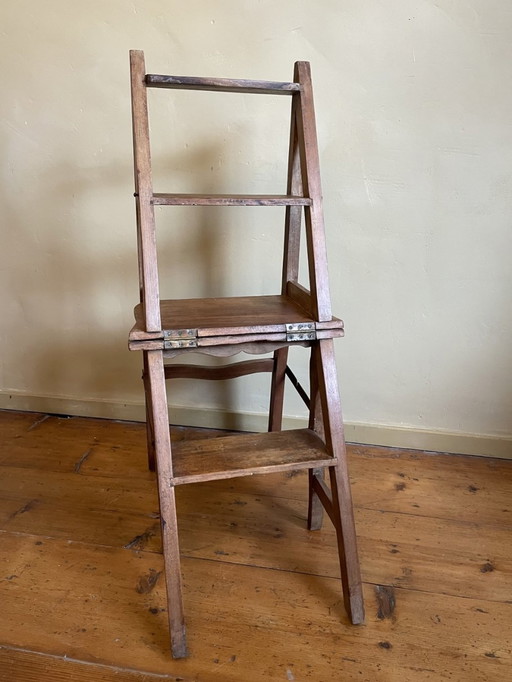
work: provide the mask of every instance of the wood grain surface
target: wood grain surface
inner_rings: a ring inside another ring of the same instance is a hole
[[[191,681],[288,680],[389,682],[400,681],[507,682],[512,676],[510,641],[512,564],[511,523],[512,466],[509,461],[358,446],[348,447],[367,615],[365,626],[351,626],[342,606],[334,530],[327,518],[321,531],[307,532],[307,472],[287,473],[195,484],[177,489],[185,604],[189,628],[190,660],[172,661],[169,656],[166,602],[155,477],[147,469],[144,425],[100,420],[0,412],[0,681],[18,682],[76,680],[143,682],[160,679]],[[196,429],[174,429],[173,441],[225,435]]]
[[[300,86],[296,83],[239,79],[214,78],[210,77],[180,76],[151,74],[147,74],[145,80],[148,87],[175,89],[204,90],[211,91],[265,94],[284,95],[292,95],[300,90]]]
[[[255,195],[219,194],[215,195],[191,194],[154,193],[151,204],[157,205],[200,206],[310,206],[312,202],[310,198],[288,195]]]
[[[171,300],[169,299],[160,301],[160,310],[163,330],[196,329],[200,338],[241,334],[257,334],[286,333],[286,324],[314,322],[313,318],[297,303],[290,297],[283,295],[266,295],[268,296],[246,297],[207,298]],[[144,329],[143,307],[139,304],[134,309],[136,324],[130,333],[130,341],[158,338],[154,333],[148,334]],[[343,321],[337,318],[331,318],[327,324],[321,324],[321,330],[331,329],[343,335]],[[229,342],[223,339],[223,343]]]

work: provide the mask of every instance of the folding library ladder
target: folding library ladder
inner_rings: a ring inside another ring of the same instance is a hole
[[[174,487],[182,484],[303,468],[309,471],[308,529],[320,529],[324,508],[336,528],[344,605],[353,624],[364,621],[362,590],[332,338],[343,336],[343,321],[332,316],[328,283],[318,154],[309,63],[296,62],[293,83],[170,76],[146,74],[143,52],[131,51],[131,73],[136,207],[141,303],[135,307],[135,324],[129,335],[129,349],[142,351],[147,413],[149,467],[157,471],[172,653],[176,659],[187,655]],[[290,96],[291,118],[287,195],[212,195],[153,193],[146,89],[155,87]],[[174,300],[159,300],[159,296],[154,205],[207,206],[285,206],[284,253],[281,293],[269,296]],[[232,435],[171,445],[165,380],[174,378],[227,379],[257,372],[271,372],[269,428],[268,433]],[[309,409],[309,427],[303,429],[281,430],[285,376],[289,377]],[[242,352],[257,354],[273,353],[273,358],[247,360],[221,367],[163,363],[165,359],[195,353],[229,356]],[[310,388],[308,396],[286,364],[289,346],[300,346],[310,349]],[[301,221],[305,224],[310,290],[298,284]],[[329,474],[330,487],[324,480],[325,468]]]

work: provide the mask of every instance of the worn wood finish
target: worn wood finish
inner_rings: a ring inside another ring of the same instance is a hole
[[[187,657],[187,649],[182,594],[182,584],[180,564],[177,520],[174,488],[169,484],[173,477],[173,469],[168,418],[167,401],[162,353],[157,351],[147,352],[148,375],[151,394],[151,404],[155,444],[161,527],[165,565],[165,574],[167,590],[168,614],[173,658]]]
[[[302,90],[299,105],[296,112],[297,135],[300,157],[304,195],[312,199],[312,205],[305,208],[305,221],[308,250],[309,277],[312,296],[313,310],[316,320],[325,321],[332,318],[327,267],[327,259],[323,218],[322,195],[320,177],[320,171],[314,105],[309,62],[296,62],[295,78],[301,85]]]
[[[290,281],[297,282],[299,273],[300,238],[302,211],[301,207],[287,207],[285,216],[282,281],[281,294],[287,294],[287,285]],[[297,108],[299,104],[298,97],[293,97],[291,107],[287,186],[287,195],[293,195],[304,196],[298,143],[296,122]],[[312,315],[312,309],[308,307],[307,311]]]
[[[309,426],[325,443],[325,432],[319,381],[318,370],[317,354],[312,352],[310,358],[309,376],[310,382]],[[309,530],[319,530],[322,526],[324,514],[325,502],[320,496],[315,486],[315,481],[317,477],[323,480],[324,470],[316,468],[309,471],[308,480],[308,515],[307,524]],[[331,512],[332,510],[332,497],[331,499]]]
[[[141,51],[130,51],[131,86],[132,92],[132,120],[135,187],[137,210],[139,258],[139,272],[142,277],[141,293],[144,305],[144,327],[147,332],[161,330],[159,306],[159,295],[155,223],[152,203],[152,175],[150,150],[148,113],[145,83],[145,67],[144,56]]]
[[[268,474],[260,477],[204,483],[177,488],[181,552],[183,556],[290,571],[335,578],[339,576],[335,531],[328,521],[320,533],[304,533],[306,501],[307,472],[301,472],[290,478],[289,474]],[[461,597],[505,602],[509,599],[512,562],[511,527],[410,515],[363,508],[355,495],[355,510],[363,575],[366,582]],[[30,534],[148,552],[161,552],[157,497],[153,480],[77,475],[4,467],[0,481],[0,529],[15,533]],[[279,496],[279,487],[286,488],[286,482],[294,483],[297,500]],[[383,486],[374,490],[375,497],[385,495]],[[451,481],[456,482],[457,468],[452,467]],[[138,455],[144,468],[144,452],[142,446]],[[270,484],[275,488],[275,495],[267,494]],[[457,505],[453,509],[453,516],[463,509]],[[352,470],[359,460],[351,458]]]
[[[512,464],[483,458],[428,454],[392,449],[349,446],[350,460],[359,544],[365,581],[437,594],[505,602],[509,599],[512,570],[512,548],[509,503],[512,492]],[[120,548],[124,547],[153,552],[161,551],[157,498],[153,476],[146,471],[144,425],[78,418],[65,419],[28,414],[12,430],[0,418],[0,451],[4,462],[0,471],[0,529],[15,533],[38,535]],[[334,528],[327,522],[320,533],[305,534],[307,472],[286,473],[182,486],[177,490],[182,554],[191,557],[334,577],[339,576]],[[224,432],[174,428],[172,440],[224,436]]]
[[[284,347],[275,351],[272,362],[272,372],[269,411],[268,432],[279,431],[282,427],[282,417],[283,413],[286,370],[288,355],[288,347]]]
[[[7,445],[12,441],[28,434],[45,422],[50,419],[49,415],[30,412],[17,412],[0,409],[0,465],[2,461],[2,455],[8,455]]]
[[[300,234],[302,210],[301,206],[287,206],[285,215],[282,279],[281,291],[282,295],[296,301],[286,287],[290,281],[296,282],[298,278],[300,249]],[[274,365],[271,384],[268,431],[276,431],[282,429],[282,421],[288,349],[284,348],[274,352]],[[303,196],[302,179],[297,139],[296,122],[297,97],[293,97],[291,105],[290,129],[288,161],[287,194]],[[302,304],[306,301],[302,298],[299,304],[305,311],[312,318],[311,306]]]
[[[143,372],[142,376],[145,395],[146,427],[147,443],[148,467],[150,471],[156,471],[155,440],[153,418],[152,398],[149,377],[149,371],[148,366],[147,351],[143,351]]]
[[[247,333],[245,330],[238,333],[230,334],[220,334],[212,336],[202,336],[198,338],[197,343],[198,347],[221,346],[250,342],[263,342],[267,341],[286,342],[287,336],[285,331],[274,333],[270,331],[266,331]]]
[[[345,605],[353,623],[357,624],[364,622],[364,609],[360,568],[358,559],[355,526],[349,478],[338,388],[333,344],[332,340],[325,340],[318,343],[312,351],[316,364],[320,389],[319,393],[324,420],[325,438],[328,450],[336,459],[336,465],[329,468],[333,509],[338,518],[336,525],[341,573]]]
[[[321,510],[325,510],[328,514],[335,528],[338,523],[338,516],[334,508],[332,494],[323,479],[324,469],[309,470],[309,481],[310,493],[314,493],[314,495],[310,495],[310,499],[308,513],[308,528],[311,530],[320,530],[322,523]]]
[[[136,306],[135,313],[136,322],[129,335],[129,349],[134,350],[154,350],[163,348],[164,330],[178,332],[183,329],[191,329],[197,333],[197,345],[201,347],[245,343],[253,341],[286,342],[287,324],[314,323],[317,328],[317,339],[340,337],[344,335],[344,325],[342,320],[334,318],[325,323],[315,322],[298,302],[293,301],[289,296],[277,296],[242,297],[203,299],[162,300],[160,304],[162,324],[162,331],[147,333],[144,328],[143,309],[140,305]],[[260,353],[269,352],[262,347]],[[260,324],[263,319],[267,324]]]
[[[286,283],[286,288],[285,295],[286,295],[311,315],[311,294],[309,290],[295,282],[290,281]],[[322,323],[316,322],[317,325]]]
[[[160,306],[163,330],[196,329],[199,337],[209,337],[249,333],[269,333],[286,332],[286,323],[306,323],[315,321],[302,307],[289,297],[281,295],[267,295],[254,297],[249,296],[239,297],[162,300]],[[155,334],[146,334],[143,327],[143,312],[141,306],[137,305],[134,311],[136,324],[130,333],[130,341],[157,338]],[[343,329],[343,322],[337,318],[331,318],[328,328],[338,330]]]
[[[309,530],[313,531],[321,529],[323,522],[324,514],[324,510],[327,511],[334,524],[332,510],[332,500],[329,495],[329,505],[326,505],[326,498],[321,495],[316,485],[317,480],[321,480],[323,484],[324,469],[315,468],[308,471],[308,507],[307,526]]]
[[[258,354],[271,351],[277,348],[291,345],[296,346],[302,345],[309,346],[313,341],[300,342],[295,340],[289,341],[285,332],[274,333],[270,332],[262,332],[258,333],[242,333],[231,335],[223,335],[198,337],[192,351],[211,355],[228,356],[244,352]],[[129,342],[128,346],[130,350],[141,351],[166,350],[166,357],[170,358],[184,352],[191,353],[190,348],[184,347],[173,349],[167,349],[163,338],[159,339],[137,340]],[[331,329],[316,332],[316,340],[344,337],[344,329]],[[216,348],[222,349],[215,353]],[[263,351],[263,346],[269,350]],[[229,349],[224,353],[223,349]]]
[[[165,590],[162,569],[154,477],[146,471],[144,425],[78,418],[65,419],[39,414],[0,413],[0,527],[3,531],[0,543],[0,680],[22,682],[41,680],[131,680],[130,675],[167,675],[170,680],[282,680],[289,669],[296,679],[332,679],[422,682],[442,679],[509,682],[512,666],[509,638],[512,555],[510,508],[512,464],[508,461],[349,445],[350,465],[368,614],[365,627],[350,627],[339,604],[334,531],[328,521],[321,532],[304,533],[306,473],[269,475],[191,485],[178,489],[181,544],[193,657],[188,661],[171,661],[166,657],[167,639]],[[209,432],[192,428],[190,437],[209,437]],[[188,431],[175,428],[173,437],[182,439]]]
[[[311,199],[304,197],[285,195],[222,195],[183,194],[153,193],[152,205],[201,206],[308,206],[312,205]]]
[[[244,342],[233,344],[219,346],[219,345],[205,347],[199,346],[193,350],[196,353],[219,357],[230,357],[238,354],[242,352],[252,355],[259,355],[263,353],[271,353],[278,349],[290,346],[291,342],[285,341],[274,341],[270,340],[253,342],[248,342],[245,340]],[[190,349],[173,349],[164,351],[164,357],[170,359],[185,354],[190,354]],[[308,348],[311,346],[311,341],[295,341],[292,345]]]
[[[209,91],[232,92],[264,94],[291,95],[300,91],[300,85],[293,82],[284,82],[264,81],[241,79],[232,79],[204,77],[174,76],[168,75],[146,74],[146,83],[148,87],[174,89],[205,90]]]
[[[266,341],[287,342],[287,332],[273,333],[268,331],[257,333],[246,333],[230,334],[210,336],[199,336],[197,342],[198,347],[203,347],[219,345],[226,345],[244,343],[252,341]],[[342,328],[333,328],[335,329],[321,330],[316,332],[316,340],[338,338],[344,336],[344,332]],[[296,341],[288,341],[288,345],[296,345]]]
[[[315,326],[318,334],[322,334],[322,332],[327,332],[331,329],[335,329],[340,330],[344,333],[344,321],[334,317],[330,320],[326,321],[316,321]],[[326,333],[325,336],[320,336],[317,338],[330,338]]]
[[[135,156],[138,152],[139,147],[138,138],[149,130],[140,128],[145,125],[143,120],[136,124],[134,119],[139,118],[139,109],[144,106],[144,102],[138,103],[140,98],[138,93],[141,86],[140,81],[136,84],[131,84],[132,127],[132,142],[134,150],[134,183],[136,200],[135,203],[136,223],[137,245],[139,288],[139,300],[144,308],[145,288],[145,278],[143,254],[142,229],[142,222],[140,206],[140,202],[138,199],[138,188],[139,184],[138,169],[138,164],[135,160]],[[131,79],[139,69],[137,65],[132,65],[132,57],[130,54],[130,61]],[[143,118],[148,116],[146,101],[146,109],[143,113]],[[150,175],[149,182],[152,186],[152,179]],[[144,64],[144,58],[142,55],[142,60]],[[145,215],[145,220],[147,219],[147,215]]]
[[[142,350],[145,355],[145,384],[147,397],[149,466],[157,469],[173,655],[180,658],[186,655],[174,486],[271,472],[310,469],[308,523],[310,530],[321,526],[323,503],[336,529],[345,605],[353,623],[361,623],[364,616],[360,576],[332,344],[332,339],[343,335],[343,322],[331,315],[315,120],[309,63],[296,62],[293,83],[283,83],[143,74],[144,64],[142,52],[131,52],[137,211],[143,303],[135,308],[136,323],[129,336],[129,350]],[[151,182],[146,87],[292,94],[286,195],[222,195],[152,193]],[[156,279],[156,249],[153,205],[208,206],[286,206],[281,295],[216,299],[158,300],[148,288],[147,265]],[[269,426],[268,434],[247,434],[175,444],[171,455],[164,378],[224,379],[272,369]],[[228,356],[238,349],[264,354],[272,345],[274,361],[257,361],[220,368],[178,366],[163,368],[163,356],[172,357],[184,352],[203,352]],[[310,410],[309,429],[281,431],[285,380],[287,374]],[[313,368],[310,399],[287,365],[288,345],[303,344],[311,349]],[[304,209],[310,291],[298,284],[301,226]],[[330,470],[331,491],[322,480],[322,467]]]
[[[242,434],[203,440],[177,443],[173,448],[174,462],[174,475],[172,479],[175,485],[187,483],[236,477],[265,473],[331,465],[332,457],[327,453],[323,441],[310,429],[300,429],[254,434]]]
[[[205,380],[223,380],[236,378],[256,373],[267,372],[272,372],[273,368],[273,362],[269,359],[245,361],[222,366],[211,366],[179,364],[165,366],[165,375],[166,379],[182,379],[187,378]]]
[[[103,664],[93,663],[81,660],[72,660],[54,655],[17,648],[0,646],[0,682],[91,682],[92,678],[96,682],[161,682],[163,676],[150,673],[148,674]],[[167,676],[163,679],[174,680],[177,678]],[[185,682],[185,678],[181,679]]]
[[[388,513],[413,519],[426,518],[459,522],[468,528],[495,527],[507,528],[511,526],[510,499],[512,495],[512,465],[502,467],[501,462],[492,458],[459,456],[352,444],[350,465],[351,485],[357,506],[379,513]],[[110,479],[106,487],[113,486],[123,470],[122,498],[132,486],[145,481],[151,490],[155,477],[147,471],[145,450],[146,440],[144,424],[91,418],[65,417],[36,413],[20,413],[0,410],[0,485],[6,477],[6,468],[17,469],[22,480],[32,470],[44,478],[49,474],[71,474],[73,478],[86,476]],[[259,497],[279,497],[285,500],[304,500],[305,481],[299,473],[295,476],[266,476],[203,485],[203,490],[211,485],[224,490],[236,489],[241,494],[253,492]],[[188,429],[172,426],[171,433],[173,443],[183,438],[183,433],[197,439],[227,434],[222,430]],[[21,486],[12,480],[1,494]],[[31,499],[31,493],[27,491],[27,501]]]
[[[0,582],[3,610],[0,633],[4,648],[44,652],[64,663],[65,657],[90,663],[90,679],[100,679],[104,665],[122,674],[134,670],[188,680],[280,680],[289,672],[297,679],[333,679],[333,673],[343,679],[373,682],[402,679],[412,682],[448,678],[461,682],[474,679],[509,682],[512,664],[507,636],[511,605],[479,598],[469,599],[386,586],[364,585],[370,613],[366,627],[352,628],[345,620],[339,625],[340,605],[336,595],[337,579],[313,578],[302,573],[263,570],[258,567],[226,564],[222,555],[215,562],[184,558],[184,571],[190,590],[191,645],[195,657],[187,661],[170,661],[166,656],[165,597],[161,576],[162,562],[158,555],[5,533],[1,545],[2,575],[17,576]],[[256,599],[257,609],[241,607],[240,593]],[[18,675],[3,678],[26,682],[11,660],[10,666]],[[222,629],[222,645],[219,641],[219,623]],[[41,680],[46,665],[41,661]]]

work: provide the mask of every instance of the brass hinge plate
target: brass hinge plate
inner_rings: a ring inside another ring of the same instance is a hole
[[[315,322],[309,323],[290,323],[286,324],[286,341],[303,341],[316,340],[316,333]]]
[[[167,349],[192,348],[197,347],[197,329],[179,329],[175,330],[164,330],[164,349],[169,350]]]

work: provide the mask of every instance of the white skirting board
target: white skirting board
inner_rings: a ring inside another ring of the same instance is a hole
[[[474,455],[512,459],[512,435],[501,437],[485,435],[419,429],[394,425],[344,422],[347,442],[427,451]],[[104,400],[92,400],[79,398],[32,395],[19,392],[0,392],[0,409],[6,409],[44,413],[136,421],[145,421],[145,409],[142,402],[129,403]],[[228,412],[214,409],[183,406],[169,406],[169,417],[172,424],[200,427],[248,431],[265,431],[267,427],[267,415],[258,413]],[[306,424],[305,420],[297,417],[284,417],[283,428],[303,428]]]

